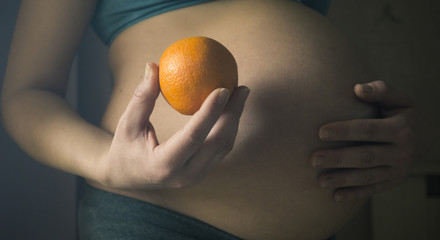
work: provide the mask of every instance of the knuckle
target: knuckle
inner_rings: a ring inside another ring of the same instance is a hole
[[[135,89],[133,93],[132,100],[133,102],[138,104],[147,102],[151,101],[155,101],[156,97],[153,93],[152,89],[150,89],[146,86],[142,84]]]
[[[199,129],[195,129],[195,130],[189,132],[189,133],[187,136],[187,142],[191,145],[199,145],[203,143],[206,137],[206,135],[203,131]]]
[[[139,86],[140,87],[138,87],[134,90],[133,97],[133,101],[137,103],[142,102],[144,101],[147,96],[147,91],[143,88]]]

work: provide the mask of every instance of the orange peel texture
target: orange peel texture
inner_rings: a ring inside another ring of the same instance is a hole
[[[199,110],[203,102],[212,91],[218,88],[227,88],[231,93],[238,84],[238,73],[237,64],[231,52],[219,42],[213,39],[206,37],[191,37],[177,41],[166,49],[162,55],[159,64],[159,83],[162,94],[168,103],[176,110],[182,114],[188,115],[192,115]]]

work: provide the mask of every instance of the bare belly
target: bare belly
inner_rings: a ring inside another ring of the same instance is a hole
[[[172,43],[181,38],[201,35],[213,38],[223,43],[235,55],[239,70],[239,84],[249,86],[251,93],[244,111],[234,149],[219,166],[197,185],[181,189],[118,193],[153,203],[192,216],[245,239],[322,239],[334,233],[361,206],[362,202],[336,203],[332,198],[332,191],[320,189],[316,180],[319,172],[311,167],[309,159],[312,152],[318,149],[332,146],[320,141],[317,136],[319,126],[325,122],[373,116],[373,109],[357,100],[352,92],[352,87],[356,82],[372,80],[374,76],[352,47],[324,18],[300,5],[291,1],[217,1],[198,5],[163,14],[132,26],[117,37],[110,48],[109,57],[115,83],[113,93],[102,122],[102,127],[113,133],[120,116],[144,72],[145,62],[150,61],[158,62],[163,51]],[[151,120],[161,141],[165,140],[184,125],[188,118],[174,111],[160,95]]]

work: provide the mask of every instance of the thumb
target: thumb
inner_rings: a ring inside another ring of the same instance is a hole
[[[154,108],[155,102],[160,92],[159,88],[158,75],[158,66],[153,63],[147,63],[145,73],[141,83],[137,87],[134,92],[132,97],[129,102],[124,113],[121,117],[118,127],[119,129],[129,136],[133,136],[134,137],[147,126],[150,116]]]
[[[384,81],[375,81],[370,83],[362,84],[356,84],[354,88],[355,94],[360,98],[365,101],[378,103],[382,108],[389,109],[411,107],[412,103],[411,98],[405,93],[396,89],[391,86],[387,85]]]

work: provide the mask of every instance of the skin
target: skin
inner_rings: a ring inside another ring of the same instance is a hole
[[[314,153],[311,158],[312,166],[316,168],[331,168],[337,170],[320,175],[318,180],[323,188],[335,189],[334,198],[338,201],[359,199],[364,198],[393,187],[401,182],[409,173],[413,159],[414,147],[414,121],[412,101],[408,95],[388,85],[382,81],[374,81],[367,84],[359,84],[354,87],[355,94],[362,100],[378,104],[383,118],[379,119],[363,119],[330,123],[322,126],[319,131],[320,138],[324,141],[358,141],[369,142],[369,144],[359,147],[320,150]]]
[[[164,26],[183,16],[199,16],[191,11],[215,14],[213,4],[238,4],[232,9],[248,8],[247,1],[218,2],[172,12],[138,24],[119,35],[110,48],[110,63],[115,80],[115,88],[101,126],[94,126],[83,120],[64,100],[69,70],[77,48],[90,20],[96,2],[91,0],[54,2],[24,0],[18,17],[2,92],[2,118],[5,128],[14,140],[29,154],[42,163],[86,178],[90,184],[105,190],[147,201],[193,216],[234,234],[251,239],[277,239],[293,235],[311,239],[319,238],[334,231],[364,203],[365,196],[397,184],[408,171],[411,158],[411,107],[405,95],[379,82],[369,83],[373,91],[361,92],[359,86],[354,88],[355,94],[365,101],[379,103],[383,119],[371,119],[371,107],[351,99],[343,89],[354,84],[354,80],[361,71],[366,73],[358,78],[374,79],[362,65],[353,65],[356,71],[340,67],[351,63],[352,53],[344,50],[347,43],[337,36],[328,35],[320,19],[301,6],[279,1],[290,9],[279,16],[305,18],[320,31],[314,32],[294,25],[311,40],[326,36],[326,45],[315,47],[313,41],[300,41],[302,36],[285,35],[305,45],[311,57],[332,58],[320,49],[330,49],[338,52],[342,62],[335,61],[337,68],[346,71],[342,77],[325,65],[317,65],[318,72],[329,71],[329,81],[322,81],[322,76],[311,77],[309,85],[299,85],[294,91],[303,87],[308,93],[317,88],[328,89],[325,93],[333,101],[322,101],[328,105],[316,104],[308,98],[316,95],[296,92],[285,95],[285,101],[296,95],[308,105],[303,108],[313,109],[310,119],[293,118],[296,122],[289,131],[278,129],[279,132],[296,132],[306,146],[307,152],[299,145],[284,146],[285,152],[279,152],[277,146],[267,147],[265,151],[250,158],[247,143],[254,149],[264,143],[248,141],[253,137],[245,134],[269,129],[258,127],[273,121],[284,124],[283,118],[264,118],[273,107],[264,92],[257,90],[262,81],[278,72],[255,72],[267,67],[269,63],[246,60],[259,58],[267,48],[258,48],[262,52],[248,51],[227,36],[231,28],[204,28],[203,23],[197,32],[184,33],[192,35],[202,33],[215,35],[235,52],[242,72],[240,81],[245,85],[230,93],[218,89],[210,95],[199,112],[193,116],[185,119],[169,117],[166,103],[160,97],[157,85],[157,65],[149,64],[145,68],[145,59],[158,59],[163,48],[173,39],[181,37],[182,32],[162,29],[158,35],[157,26]],[[286,78],[294,76],[300,79],[310,76],[311,72],[302,72],[300,64],[282,64],[302,61],[287,54],[282,56],[290,61],[269,62],[281,75],[274,82],[283,88]],[[266,131],[262,134],[271,142],[290,143],[294,138]],[[267,228],[257,228],[268,213],[295,220],[295,225],[273,218],[267,219]],[[258,193],[266,191],[282,192],[286,198],[268,199]],[[321,141],[314,134],[323,123],[349,118],[357,120],[332,123],[321,127]],[[321,225],[325,230],[310,232],[301,230],[316,224]],[[201,192],[214,195],[211,202],[200,202]],[[263,180],[275,177],[268,170],[277,170],[278,185]],[[370,142],[364,145],[340,144],[341,140]],[[266,46],[267,33],[258,37],[257,46]],[[238,124],[242,118],[249,124],[249,119],[260,120],[256,126]],[[339,204],[330,200],[331,195],[337,200],[352,199],[349,204]],[[260,207],[268,204],[267,200],[273,200],[270,213]],[[306,168],[301,159],[309,159],[314,167]],[[244,213],[233,220],[227,218],[234,212]],[[257,12],[271,8],[271,4],[253,9]],[[306,211],[294,207],[307,205],[315,211]],[[294,106],[294,110],[284,111],[283,114],[295,113],[301,106]],[[339,217],[338,221],[330,222],[325,217]],[[290,152],[293,161],[282,161]],[[322,162],[317,161],[316,156],[328,156]],[[235,199],[232,206],[222,204],[231,199]],[[247,100],[251,84],[255,90]],[[247,127],[255,127],[252,131],[240,130]],[[331,129],[332,134],[323,134],[325,129]],[[359,110],[358,115],[351,114],[351,110]],[[285,230],[274,232],[272,227]],[[312,180],[317,179],[324,189]],[[152,33],[156,33],[155,38],[148,38]],[[217,192],[211,192],[215,185]]]
[[[237,133],[239,120],[249,93],[249,89],[243,86],[238,87],[231,96],[228,90],[224,88],[215,90],[208,97],[200,109],[181,130],[177,132],[165,142],[159,144],[154,128],[149,118],[153,110],[155,102],[160,93],[158,81],[158,66],[154,64],[147,64],[145,77],[134,93],[118,123],[107,157],[106,171],[109,178],[104,180],[104,185],[114,188],[127,190],[173,188],[181,188],[197,182],[225,157],[231,150]],[[133,163],[126,167],[127,160]],[[136,152],[135,156],[130,152]],[[132,150],[128,153],[126,149]]]
[[[113,159],[115,155],[127,154],[127,150],[119,147],[130,133],[125,134],[120,131],[115,135],[104,129],[92,125],[80,117],[64,100],[70,68],[77,48],[92,16],[96,1],[68,1],[63,3],[48,1],[31,1],[22,2],[15,29],[2,92],[2,123],[10,135],[26,152],[42,163],[86,178],[93,182],[110,185],[118,181],[108,179],[112,174]],[[215,140],[220,139],[218,147],[210,147],[203,158],[205,162],[209,162],[214,152],[218,153],[230,148],[236,133],[233,128],[227,126],[237,126],[244,102],[237,97],[248,91],[246,87],[240,87],[232,95],[228,103],[214,104],[219,95],[214,93],[205,101],[204,106],[177,138],[170,140],[175,147],[174,151],[179,151],[179,147],[191,152],[203,147],[200,142],[206,132],[214,127],[214,123],[220,118],[224,119],[226,127],[212,136]],[[145,91],[153,92],[157,99],[158,89],[156,82],[154,91],[142,84],[134,92],[132,102],[127,109],[135,108],[137,102],[144,108],[147,101],[153,99]],[[127,119],[144,118],[131,109],[132,115],[121,117],[120,126]],[[156,154],[156,158],[169,158],[174,152],[163,150]],[[125,132],[137,131],[140,129],[130,125],[132,129],[124,128]],[[128,183],[116,183],[127,188],[136,188]],[[157,78],[157,65],[152,64],[153,69]],[[42,24],[48,28],[39,29]],[[149,103],[152,111],[153,103]],[[62,31],[69,28],[69,32]],[[114,148],[119,148],[120,153]],[[142,98],[148,95],[148,99]],[[231,118],[231,114],[237,115]],[[144,73],[141,80],[145,78]]]

